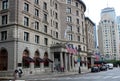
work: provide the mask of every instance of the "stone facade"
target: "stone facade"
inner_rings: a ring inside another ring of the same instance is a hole
[[[85,18],[84,13],[86,9],[85,5],[82,1],[78,0],[71,0],[71,2],[67,2],[67,0],[38,0],[38,3],[37,0],[3,0],[5,1],[0,0],[0,4],[3,6],[0,6],[0,21],[2,21],[0,24],[0,52],[1,58],[3,52],[5,55],[6,60],[1,60],[6,62],[4,63],[0,63],[1,64],[5,65],[5,69],[4,71],[2,66],[0,69],[1,72],[5,71],[8,72],[12,72],[16,69],[20,68],[22,69],[24,74],[32,74],[45,72],[49,72],[54,70],[55,62],[55,56],[58,57],[60,64],[60,68],[64,67],[66,72],[67,71],[71,71],[76,70],[77,72],[79,65],[80,67],[80,63],[74,64],[74,61],[78,59],[78,56],[69,54],[66,50],[65,45],[63,47],[52,49],[57,44],[64,44],[67,42],[70,44],[74,45],[78,48],[81,49],[78,54],[79,55],[81,56],[81,62],[82,60],[81,67],[83,69],[87,69],[87,43],[85,27]],[[35,62],[31,61],[35,60],[36,56],[43,59],[45,58],[45,54],[47,51],[47,59],[48,57],[51,61],[52,60],[46,68],[43,62],[39,64],[35,68]],[[24,59],[30,62],[28,64],[27,67],[25,63],[27,62],[23,63],[23,57],[26,56],[30,59]],[[66,10],[67,8],[71,8],[71,13],[67,13]],[[70,30],[67,29],[68,26],[72,26],[72,29]],[[68,66],[65,66],[64,62],[68,63]],[[67,17],[72,17],[72,22],[70,18]],[[66,32],[66,36],[65,38],[65,34]],[[61,51],[58,50],[60,49]],[[65,59],[70,59],[68,60]]]

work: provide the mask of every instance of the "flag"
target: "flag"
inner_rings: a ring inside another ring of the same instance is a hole
[[[66,50],[70,53],[70,49],[68,43],[66,46]]]

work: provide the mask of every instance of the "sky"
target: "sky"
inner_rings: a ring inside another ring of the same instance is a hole
[[[83,0],[84,4],[85,2],[86,8],[85,16],[89,17],[97,26],[100,20],[100,17],[101,9],[103,9],[107,7],[113,7],[115,10],[117,16],[119,16],[120,14],[120,0]]]

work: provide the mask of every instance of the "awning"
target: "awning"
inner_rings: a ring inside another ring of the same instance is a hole
[[[43,58],[44,62],[49,62],[53,63],[53,61],[52,60],[48,58],[44,58],[44,60]]]
[[[94,64],[106,64],[106,62],[104,61],[95,61]]]
[[[34,60],[30,57],[23,57],[23,61],[24,60],[28,62],[34,62]]]
[[[44,62],[44,60],[40,58],[36,58],[36,60],[40,62],[40,63],[43,62]]]

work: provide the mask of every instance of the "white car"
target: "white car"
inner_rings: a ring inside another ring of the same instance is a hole
[[[109,64],[105,64],[107,65],[109,69],[113,69],[113,64],[111,63],[107,63]]]

